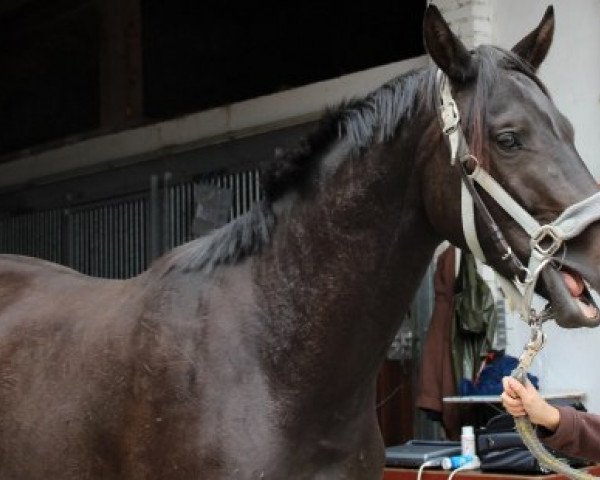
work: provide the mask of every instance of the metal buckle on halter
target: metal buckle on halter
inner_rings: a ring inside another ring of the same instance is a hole
[[[541,324],[533,323],[531,326],[531,335],[529,341],[525,347],[524,351],[520,357],[518,366],[514,373],[520,373],[524,381],[525,376],[524,374],[529,368],[534,358],[543,347],[547,338],[541,329]]]
[[[457,131],[460,120],[460,116],[456,102],[452,99],[447,99],[443,104],[440,109],[440,123],[442,131],[446,135],[450,135]]]
[[[531,248],[534,249],[543,256],[551,256],[559,250],[563,242],[561,237],[551,225],[542,225],[534,235],[531,240]],[[549,245],[543,246],[549,242]]]

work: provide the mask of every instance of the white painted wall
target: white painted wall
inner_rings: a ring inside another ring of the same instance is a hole
[[[545,62],[540,69],[539,74],[551,93],[557,106],[571,121],[575,127],[577,148],[596,179],[600,178],[600,0],[554,0],[556,27],[553,45]],[[543,390],[552,391],[571,389],[586,391],[586,403],[589,410],[600,414],[600,371],[596,370],[600,348],[600,329],[564,330],[552,324],[544,327],[548,337],[547,345],[536,360],[532,370],[539,375]],[[538,0],[490,0],[492,27],[492,42],[509,49],[539,22],[549,2]],[[528,330],[515,316],[507,320],[508,334],[508,353],[518,356],[527,340]]]

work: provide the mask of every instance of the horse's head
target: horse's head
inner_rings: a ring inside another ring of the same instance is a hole
[[[518,259],[512,262],[481,210],[476,206],[475,222],[478,242],[488,264],[507,278],[524,277],[525,272],[514,265],[520,263],[542,272],[536,288],[550,303],[558,324],[564,327],[597,326],[600,322],[600,315],[589,290],[600,289],[600,208],[597,185],[575,149],[573,127],[557,109],[535,72],[545,57],[551,44],[554,27],[553,9],[549,8],[538,26],[509,52],[488,46],[469,51],[451,31],[437,9],[431,5],[426,12],[424,23],[425,44],[434,62],[443,73],[437,100],[443,103],[443,82],[448,82],[462,119],[457,148],[457,160],[451,166],[449,141],[440,141],[444,136],[439,125],[431,126],[440,140],[431,144],[433,161],[426,166],[427,180],[424,189],[429,218],[437,230],[456,245],[473,250],[473,242],[461,227],[469,213],[461,213],[461,164],[468,174],[475,169],[488,172],[504,191],[532,217],[519,220],[523,215],[512,211],[496,198],[496,190],[486,191],[482,182],[473,182],[491,216]],[[553,231],[536,232],[537,227],[553,223],[558,218],[557,226]],[[531,263],[532,246],[537,245],[539,261]],[[592,197],[594,201],[586,205],[584,201]],[[553,238],[556,230],[562,238]],[[566,216],[561,214],[572,205]]]

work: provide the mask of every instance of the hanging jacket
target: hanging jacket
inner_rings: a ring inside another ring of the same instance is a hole
[[[418,386],[416,402],[417,407],[427,412],[432,419],[440,420],[448,439],[459,439],[461,425],[460,410],[457,404],[443,403],[443,397],[456,395],[456,384],[452,364],[451,343],[450,339],[451,335],[454,306],[455,274],[455,247],[449,247],[438,257],[437,266],[433,279],[435,299],[431,320],[423,345],[421,358],[420,375]]]
[[[460,269],[455,282],[454,311],[454,318],[451,335],[453,368],[458,387],[464,380],[472,382],[488,352],[492,350],[497,321],[495,302],[490,288],[487,283],[479,274],[474,256],[464,251],[461,256]],[[459,389],[459,395],[467,394]]]
[[[487,352],[491,349],[497,321],[494,300],[489,287],[477,272],[474,258],[470,255],[462,255],[458,281],[455,272],[456,247],[449,247],[439,256],[433,281],[435,297],[431,321],[423,345],[416,406],[426,412],[430,418],[441,421],[447,437],[451,439],[459,439],[463,417],[469,418],[470,410],[453,403],[443,403],[443,397],[459,395],[458,386],[463,378],[472,380]]]

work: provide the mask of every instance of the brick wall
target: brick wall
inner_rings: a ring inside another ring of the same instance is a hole
[[[489,0],[433,0],[429,2],[436,4],[453,30],[465,44],[469,49],[480,44],[486,44],[491,43],[492,35],[491,8]]]

